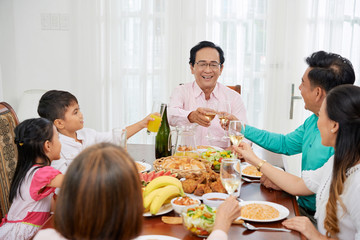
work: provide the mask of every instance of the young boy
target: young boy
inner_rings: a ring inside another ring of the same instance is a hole
[[[74,95],[66,91],[50,90],[41,97],[38,107],[38,113],[41,117],[46,118],[53,122],[59,133],[59,138],[62,145],[61,152],[61,158],[52,162],[52,166],[60,171],[64,174],[68,166],[72,161],[82,150],[91,145],[101,142],[112,142],[112,132],[98,132],[92,129],[82,127],[84,123],[83,116],[80,110],[77,99]],[[127,139],[147,126],[149,120],[153,120],[149,115],[142,120],[130,126],[126,127],[127,133]]]

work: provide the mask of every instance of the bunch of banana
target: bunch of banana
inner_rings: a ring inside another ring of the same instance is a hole
[[[169,176],[161,176],[156,178],[149,183],[146,187],[143,192],[143,202],[145,210],[146,211],[150,210],[150,214],[156,214],[159,210],[162,205],[170,200],[175,197],[184,195],[184,193],[181,182],[177,178]]]

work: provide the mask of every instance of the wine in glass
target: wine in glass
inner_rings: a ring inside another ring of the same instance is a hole
[[[240,195],[241,177],[241,172],[236,169],[239,164],[239,160],[237,159],[223,159],[221,163],[220,174],[221,181],[224,187],[230,196],[234,194],[236,190],[238,191],[237,195],[239,196]]]
[[[231,141],[233,145],[238,146],[241,142],[243,140],[244,136],[241,132],[243,126],[241,122],[242,121],[235,120],[237,121],[230,121],[229,126],[229,133],[230,141]]]
[[[228,141],[228,134],[226,130],[227,126],[228,128],[229,121],[228,117],[230,114],[231,109],[230,104],[229,102],[220,102],[218,106],[218,117],[220,121],[221,127],[225,130],[224,135],[222,138],[223,141]]]
[[[205,113],[204,114],[206,118],[210,121],[212,121],[215,117],[217,113],[217,104],[213,104],[211,109],[209,108],[204,108]],[[214,139],[209,132],[209,128],[210,130],[209,126],[207,129],[207,133],[206,137],[208,140],[212,140]]]

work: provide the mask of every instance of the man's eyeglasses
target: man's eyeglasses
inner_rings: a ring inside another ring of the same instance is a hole
[[[219,69],[221,65],[220,63],[214,62],[209,63],[198,61],[200,62],[195,62],[195,64],[197,64],[199,69],[204,69],[208,67],[209,65],[210,69],[215,70],[213,71],[219,70]]]

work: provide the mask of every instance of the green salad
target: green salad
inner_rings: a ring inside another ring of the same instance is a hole
[[[213,228],[215,220],[216,212],[214,209],[206,205],[203,204],[194,208],[190,208],[185,212],[182,213],[183,217],[183,223],[186,228],[190,231],[198,236],[208,236],[211,232]]]
[[[212,169],[216,170],[220,170],[220,167],[222,159],[231,158],[233,158],[233,155],[231,151],[225,151],[227,150],[219,151],[212,148],[208,148],[207,150],[201,153],[201,158],[205,159],[211,162],[212,164]]]

